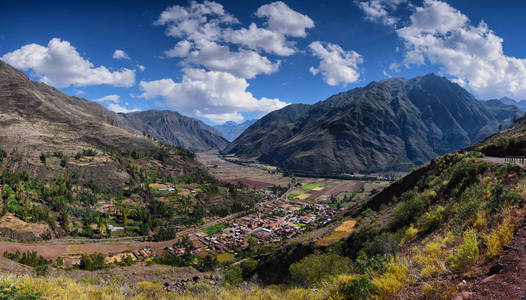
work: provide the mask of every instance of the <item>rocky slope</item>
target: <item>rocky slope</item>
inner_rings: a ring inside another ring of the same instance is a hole
[[[222,149],[229,143],[218,131],[198,120],[185,116],[173,111],[167,111],[149,110],[147,111],[135,112],[124,114],[120,114],[128,123],[131,127],[148,135],[164,143],[182,147],[195,152],[202,151]]]
[[[324,174],[405,170],[424,163],[437,156],[465,146],[476,141],[497,130],[499,126],[510,124],[514,117],[521,114],[517,108],[504,105],[494,105],[490,107],[474,98],[471,94],[458,85],[433,74],[411,79],[396,78],[371,83],[365,87],[338,94],[313,105],[291,105],[283,109],[271,113],[257,121],[223,151],[227,154],[233,154],[245,159],[253,159],[266,163],[276,165],[286,170],[306,174]]]

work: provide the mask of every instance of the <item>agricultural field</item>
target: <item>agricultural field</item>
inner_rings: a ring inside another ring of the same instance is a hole
[[[318,246],[328,246],[333,244],[336,242],[348,237],[354,230],[356,224],[356,220],[350,219],[352,220],[347,220],[343,222],[330,233],[317,241],[316,244]]]
[[[290,178],[282,176],[280,173],[275,173],[276,169],[270,166],[261,165],[259,164],[252,167],[241,165],[221,159],[218,155],[216,151],[197,153],[198,160],[207,167],[208,171],[216,177],[224,181],[232,183],[242,182],[252,188],[261,189],[274,185],[279,185],[286,187],[290,182]]]

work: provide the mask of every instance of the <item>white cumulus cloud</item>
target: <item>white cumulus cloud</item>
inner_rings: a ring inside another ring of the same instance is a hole
[[[272,31],[277,32],[294,37],[306,37],[306,29],[314,28],[314,23],[312,19],[305,15],[291,9],[288,5],[280,1],[279,1],[261,6],[256,12],[256,16],[263,18],[267,18],[267,28]]]
[[[130,58],[126,52],[122,50],[116,49],[118,50],[115,50],[112,57],[115,59],[125,59],[129,60]]]
[[[396,10],[397,6],[403,3],[408,1],[406,0],[371,0],[367,1],[359,2],[358,3],[359,8],[364,12],[366,20],[387,25],[394,25],[399,19],[391,15],[392,11]]]
[[[206,67],[211,70],[226,72],[238,77],[247,78],[253,78],[259,74],[270,74],[276,72],[279,67],[279,62],[271,62],[268,58],[261,55],[255,51],[242,49],[238,51],[231,51],[228,45],[222,45],[212,41],[201,40],[196,43],[199,50],[192,51],[186,59],[187,63],[199,64]]]
[[[338,45],[330,43],[323,43],[319,41],[315,41],[310,44],[309,47],[314,56],[318,57],[320,60],[318,67],[310,67],[310,72],[314,75],[321,73],[326,83],[332,86],[340,84],[345,84],[355,82],[359,79],[360,74],[359,70],[359,66],[363,61],[361,55],[354,51],[346,51]]]
[[[129,109],[125,107],[115,103],[112,103],[108,105],[108,108],[113,111],[117,113],[128,113],[138,111],[140,110],[136,108],[132,109]]]
[[[251,23],[248,28],[243,27],[239,28],[239,21],[232,15],[225,11],[222,5],[216,2],[208,1],[201,3],[193,1],[187,6],[174,5],[164,10],[154,24],[157,25],[166,26],[166,35],[180,39],[173,47],[165,52],[166,57],[177,57],[182,58],[182,65],[196,67],[203,67],[211,71],[227,72],[241,78],[252,78],[261,74],[270,74],[278,71],[281,62],[272,60],[262,54],[263,52],[280,56],[289,56],[296,52],[294,41],[288,40],[286,36],[299,37],[306,37],[306,29],[314,28],[314,22],[307,16],[293,10],[281,1],[261,6],[256,12],[256,16],[265,19],[265,27],[260,27],[255,23]]]
[[[94,101],[99,102],[119,102],[120,96],[116,94],[112,94],[100,98],[94,99]]]
[[[224,36],[226,41],[236,44],[240,44],[254,50],[262,50],[268,53],[284,56],[288,56],[293,54],[296,52],[293,46],[293,43],[287,40],[283,34],[263,28],[259,28],[255,23],[251,23],[248,29],[244,28],[236,30],[229,30],[225,31]]]
[[[165,55],[168,57],[186,57],[188,54],[192,46],[191,42],[190,42],[186,40],[180,40],[172,49],[165,51]]]
[[[145,98],[150,99],[157,97],[161,97],[165,99],[167,104],[176,109],[184,113],[196,116],[201,116],[218,123],[230,120],[241,122],[243,119],[241,112],[257,112],[264,114],[274,110],[281,108],[289,104],[276,99],[263,98],[257,99],[247,90],[249,84],[245,79],[237,77],[229,73],[214,71],[207,71],[200,69],[185,69],[182,81],[178,83],[170,79],[164,79],[152,81],[140,81],[140,88],[143,92],[141,96]]]
[[[118,71],[111,71],[104,66],[95,67],[91,62],[80,56],[76,49],[68,41],[64,41],[57,38],[52,38],[46,47],[35,43],[26,45],[12,52],[10,52],[2,56],[2,60],[17,68],[24,70],[31,70],[44,83],[59,87],[67,87],[72,85],[79,86],[85,86],[105,84],[122,87],[129,87],[133,85],[135,81],[135,70],[125,69]]]
[[[505,55],[503,49],[503,39],[498,36],[482,21],[476,26],[471,24],[468,17],[445,2],[433,0],[425,0],[422,7],[417,7],[411,16],[409,25],[397,30],[397,34],[405,42],[405,57],[402,64],[407,66],[424,64],[429,63],[441,66],[441,71],[454,77],[453,80],[477,93],[480,97],[489,98],[507,96],[518,98],[526,98],[526,59],[509,56]],[[396,70],[396,63],[392,68]]]

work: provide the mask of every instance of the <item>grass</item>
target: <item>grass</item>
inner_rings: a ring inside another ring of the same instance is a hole
[[[216,233],[220,231],[225,228],[227,228],[227,225],[223,224],[219,224],[212,226],[205,229],[205,233],[208,235],[211,235]]]

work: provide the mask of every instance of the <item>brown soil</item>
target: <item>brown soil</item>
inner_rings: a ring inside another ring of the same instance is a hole
[[[472,287],[469,292],[465,293],[464,299],[526,299],[526,218],[522,227],[515,234],[513,238],[506,248],[503,254],[495,265],[490,270],[489,276],[483,279]]]
[[[335,186],[329,186],[319,191],[312,190],[308,192],[312,195],[306,200],[313,201],[321,197],[325,197],[325,198],[329,199],[331,195],[335,196],[343,192],[356,192],[364,185],[364,181],[344,180],[341,183]]]
[[[270,185],[270,184],[263,182],[252,180],[244,178],[237,178],[233,179],[229,179],[224,181],[235,184],[240,183],[247,185],[250,188],[260,189],[264,189],[266,187]]]

